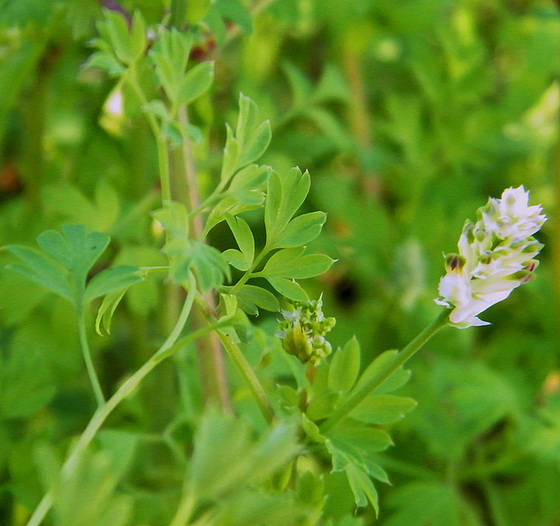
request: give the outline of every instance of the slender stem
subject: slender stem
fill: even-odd
[[[171,522],[168,526],[183,526],[188,525],[188,521],[190,518],[194,508],[195,500],[192,492],[187,490],[183,492],[183,493],[176,513]]]
[[[250,365],[237,345],[232,341],[230,336],[218,330],[218,336],[233,363],[249,389],[267,423],[271,423],[275,415],[271,404],[263,388]]]
[[[167,147],[167,142],[161,131],[160,127],[154,116],[149,113],[145,113],[147,119],[156,141],[158,157],[158,164],[160,180],[162,201],[164,205],[171,200],[170,173],[169,159]],[[146,106],[149,103],[136,78],[136,73],[132,65],[128,72],[128,80],[136,94],[142,105]]]
[[[444,310],[433,323],[422,331],[406,346],[381,368],[366,382],[358,389],[351,392],[349,396],[320,427],[321,433],[325,433],[331,429],[343,419],[373,391],[393,373],[397,370],[409,359],[437,332],[446,325],[449,314],[449,310]]]
[[[169,356],[169,351],[174,345],[185,325],[191,310],[196,293],[196,283],[191,273],[188,293],[181,313],[173,330],[158,351],[147,360],[113,395],[109,400],[98,407],[63,466],[61,472],[65,474],[71,473],[75,468],[81,457],[107,418],[122,401],[133,392],[147,375],[162,361],[161,356]],[[26,526],[39,526],[54,502],[55,491],[51,488],[44,496],[28,522]]]
[[[78,325],[80,345],[87,371],[98,407],[104,406],[105,398],[94,366],[87,338],[85,315],[83,308],[78,310]]]
[[[185,171],[185,176],[187,185],[190,210],[194,210],[200,203],[200,196],[196,179],[196,168],[194,163],[194,159],[191,142],[185,133],[182,144],[182,152]],[[195,215],[191,218],[193,226],[193,230],[196,238],[200,239],[204,227],[201,215]],[[187,109],[184,105],[179,110],[178,115],[179,123],[186,129],[189,124],[189,118]]]
[[[270,252],[270,249],[265,245],[262,250],[253,262],[251,266],[242,276],[231,290],[229,294],[235,295],[239,290],[249,279],[255,275],[254,271],[261,262],[266,255]]]

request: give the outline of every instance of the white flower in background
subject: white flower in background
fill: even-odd
[[[529,193],[522,187],[505,189],[500,199],[490,198],[487,205],[478,210],[478,221],[474,225],[470,220],[466,221],[458,245],[460,254],[450,254],[446,256],[446,274],[441,280],[439,286],[440,297],[434,301],[438,304],[453,309],[449,317],[450,325],[460,328],[490,324],[476,317],[482,312],[494,304],[508,297],[513,289],[532,279],[538,262],[534,259],[544,245],[538,242],[532,235],[539,230],[546,220],[546,216],[541,214],[542,206],[528,206]]]

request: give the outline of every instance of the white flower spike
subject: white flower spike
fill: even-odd
[[[474,225],[470,220],[466,221],[458,244],[459,254],[446,255],[446,275],[442,277],[439,286],[439,297],[435,302],[452,310],[449,317],[449,324],[459,328],[464,328],[490,324],[478,318],[479,314],[494,304],[508,297],[513,289],[531,280],[538,261],[534,259],[544,245],[531,236],[540,229],[547,218],[542,213],[542,206],[528,206],[529,193],[521,186],[517,188],[508,188],[503,193],[501,199],[490,198],[487,204],[478,210],[478,221]]]

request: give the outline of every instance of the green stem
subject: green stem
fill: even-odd
[[[80,345],[87,371],[98,407],[104,406],[105,400],[103,393],[93,362],[87,338],[85,315],[83,308],[78,311],[78,325]]]
[[[220,331],[217,331],[218,336],[230,358],[249,389],[267,423],[271,424],[275,415],[271,404],[263,388],[250,365],[237,345],[232,341],[230,336]]]
[[[168,526],[183,526],[188,525],[188,522],[192,514],[194,508],[195,500],[192,491],[185,491],[182,496],[176,513],[171,522]]]
[[[386,379],[397,370],[409,359],[437,332],[446,325],[449,314],[449,310],[444,310],[433,323],[422,331],[406,346],[381,368],[366,382],[358,389],[350,393],[349,396],[320,427],[320,432],[325,433],[330,430],[343,419]]]
[[[155,117],[149,113],[145,113],[149,124],[156,141],[158,157],[158,164],[160,180],[162,201],[164,205],[171,201],[170,173],[169,160],[167,148],[167,142]],[[145,106],[149,103],[136,78],[136,72],[130,67],[128,80],[136,94],[142,105]]]
[[[264,258],[270,251],[267,245],[265,245],[259,255],[256,257],[251,266],[238,281],[229,292],[229,294],[235,295],[239,290],[250,278],[254,276],[254,271]]]
[[[142,381],[162,360],[162,356],[169,357],[169,351],[174,345],[185,325],[191,310],[196,293],[196,283],[191,273],[188,294],[178,320],[174,328],[159,350],[146,361],[113,395],[109,400],[98,407],[62,468],[61,474],[69,474],[74,470],[81,457],[105,421],[118,405],[135,390]],[[29,520],[26,526],[39,526],[54,502],[54,490],[52,489],[46,493]]]
[[[166,140],[160,132],[156,137],[158,157],[158,163],[160,179],[162,202],[165,205],[171,201],[170,171],[167,144]]]

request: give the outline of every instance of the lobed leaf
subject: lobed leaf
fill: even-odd
[[[271,247],[277,246],[278,241],[295,213],[304,202],[308,194],[310,187],[310,177],[308,172],[302,173],[300,169],[296,167],[289,170],[285,176],[281,177],[278,173],[274,172],[269,176],[267,191],[267,197],[265,203],[265,223],[267,238],[267,244]]]

